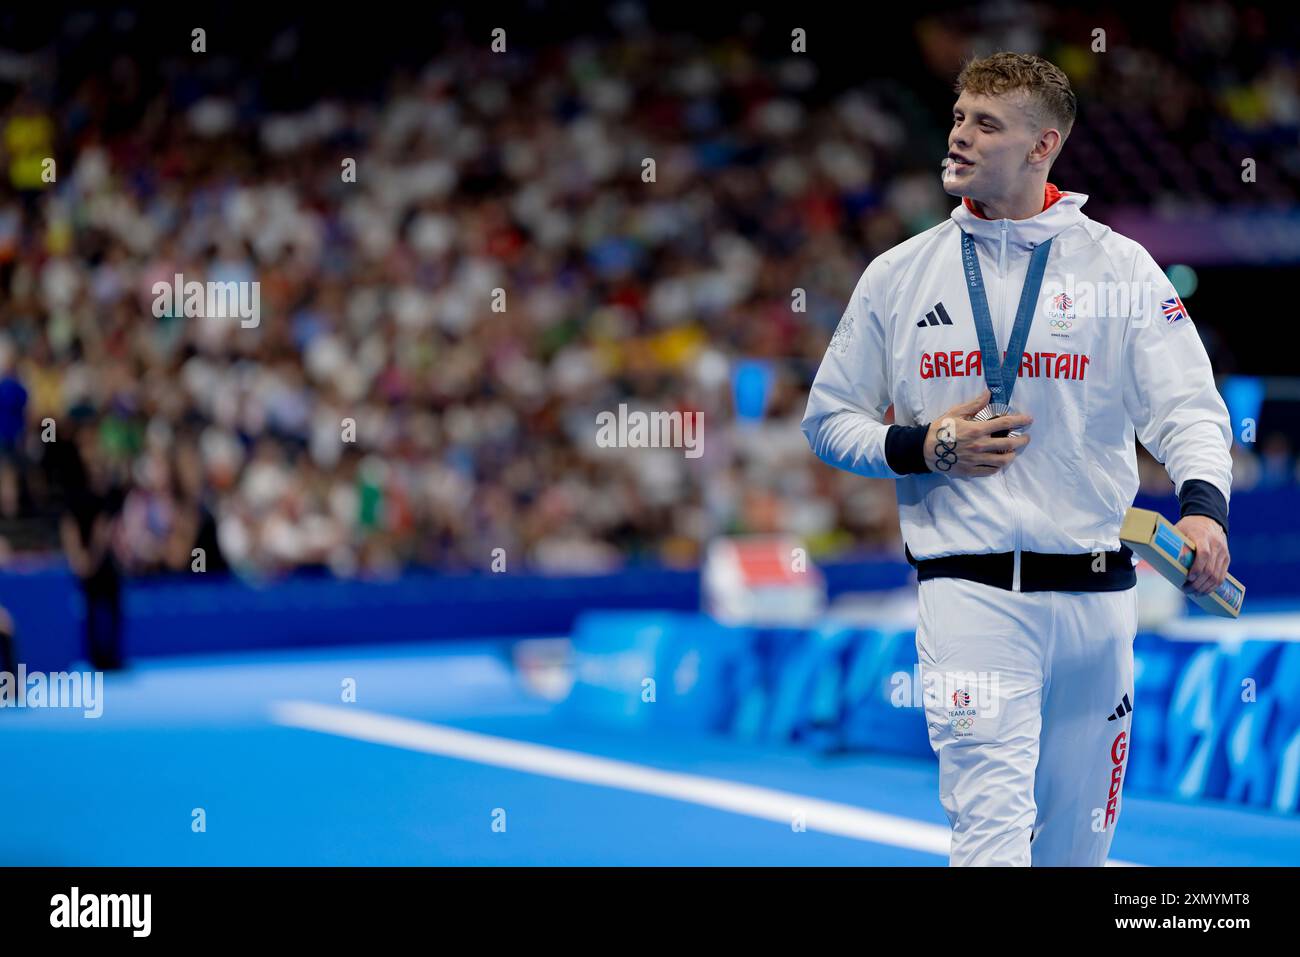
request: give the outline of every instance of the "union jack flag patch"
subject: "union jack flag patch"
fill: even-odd
[[[1173,324],[1179,320],[1189,318],[1186,310],[1180,298],[1176,296],[1162,302],[1161,306],[1163,314],[1168,324]]]

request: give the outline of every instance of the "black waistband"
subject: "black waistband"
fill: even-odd
[[[1118,591],[1136,587],[1136,575],[1132,562],[1133,552],[1126,544],[1117,551],[1100,553],[1056,554],[1021,552],[1020,579],[1021,591]],[[930,559],[915,559],[905,544],[907,562],[917,569],[918,581],[941,577],[962,578],[1009,590],[1012,586],[1014,567],[1014,552],[944,556]]]

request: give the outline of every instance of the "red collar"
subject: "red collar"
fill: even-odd
[[[1048,208],[1061,198],[1065,194],[1060,191],[1052,184],[1049,181],[1045,186],[1043,211]],[[977,217],[983,219],[988,219],[978,212],[972,201],[969,197],[964,197],[963,202],[967,209],[971,211]]]

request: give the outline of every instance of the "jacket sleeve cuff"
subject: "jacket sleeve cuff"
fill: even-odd
[[[930,470],[926,463],[924,453],[925,440],[929,430],[929,423],[913,426],[890,425],[885,440],[885,454],[887,464],[891,470],[900,475],[915,474],[928,474]]]
[[[1182,485],[1178,495],[1180,506],[1180,518],[1189,515],[1202,515],[1212,518],[1220,524],[1226,536],[1228,529],[1228,508],[1222,492],[1210,482],[1196,479],[1187,479]]]

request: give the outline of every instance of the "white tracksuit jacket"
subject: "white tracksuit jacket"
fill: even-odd
[[[1231,486],[1231,427],[1227,410],[1216,389],[1207,353],[1171,283],[1142,246],[1083,215],[1084,194],[1064,193],[1046,209],[1026,220],[986,220],[959,204],[948,220],[880,254],[863,272],[816,376],[801,427],[816,455],[831,465],[868,477],[896,478],[902,536],[915,557],[1021,551],[1074,554],[1119,549],[1119,526],[1139,487],[1134,436],[1165,466],[1180,493],[1188,480],[1207,482],[1220,492],[1223,522]],[[978,342],[962,268],[959,228],[975,239],[999,352],[1006,350],[1033,246],[1053,239],[1041,295],[1010,404],[1034,417],[1028,444],[1001,474],[970,479],[921,469],[915,475],[895,471],[885,453],[890,429],[928,424],[951,407],[974,398],[985,389]],[[918,428],[898,433],[910,436],[908,461],[917,462]],[[892,402],[895,425],[885,425],[882,418]]]

